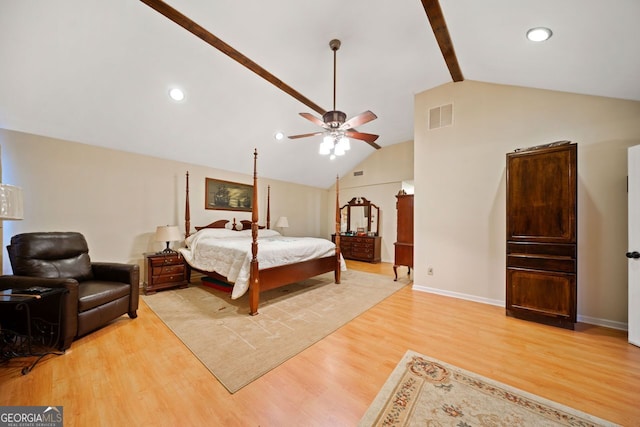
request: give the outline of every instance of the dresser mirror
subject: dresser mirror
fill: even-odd
[[[348,235],[353,235],[364,234],[370,236],[378,236],[379,232],[379,208],[364,197],[354,197],[340,209],[341,215],[341,234]]]

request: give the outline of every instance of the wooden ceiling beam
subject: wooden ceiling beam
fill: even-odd
[[[438,0],[421,0],[431,26],[451,76],[454,82],[459,82],[464,80],[462,72],[460,68],[454,48],[443,13]]]
[[[285,83],[258,64],[235,49],[177,10],[160,0],[139,0],[193,34],[202,40],[253,72],[286,93],[318,113],[322,115],[327,111]]]

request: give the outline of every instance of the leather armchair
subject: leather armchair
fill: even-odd
[[[32,286],[55,287],[64,287],[69,291],[63,296],[61,333],[59,347],[62,351],[69,348],[73,340],[101,327],[124,314],[128,314],[131,319],[136,318],[139,298],[139,266],[135,264],[107,263],[91,262],[87,243],[82,233],[72,232],[36,232],[15,235],[7,248],[14,275],[0,276],[0,288],[27,288]]]

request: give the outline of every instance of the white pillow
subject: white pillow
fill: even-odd
[[[259,229],[258,232],[258,236],[259,238],[263,237],[267,237],[280,236],[281,234],[275,230],[269,229]],[[252,234],[252,230],[243,230],[239,232],[237,232],[241,235],[250,237]]]
[[[261,237],[268,237],[281,236],[281,235],[278,231],[270,229],[260,229],[258,232],[258,236]]]
[[[186,239],[187,246],[190,246],[194,239],[207,238],[221,238],[238,237],[240,236],[240,232],[224,228],[208,228],[206,229],[202,229],[191,235]]]

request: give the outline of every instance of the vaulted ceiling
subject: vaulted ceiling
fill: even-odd
[[[473,80],[635,100],[640,100],[640,38],[637,34],[640,5],[638,0],[543,0],[529,1],[497,0],[439,0],[454,51],[444,49],[447,58],[458,58],[459,74],[445,60],[426,13],[436,0],[325,0],[321,2],[298,0],[171,0],[166,3],[237,53],[265,71],[260,75],[240,63],[139,0],[0,0],[0,127],[99,146],[250,174],[253,148],[258,148],[260,176],[326,188],[333,184],[336,174],[344,175],[375,150],[364,142],[354,141],[346,155],[332,160],[317,153],[321,137],[276,141],[273,136],[278,130],[288,135],[315,132],[320,128],[299,116],[300,111],[320,116],[303,98],[325,110],[333,109],[333,55],[328,42],[335,37],[343,42],[337,54],[336,107],[350,117],[371,109],[379,118],[357,129],[381,136],[376,142],[383,147],[413,139],[413,95],[453,80],[456,75]],[[552,39],[536,44],[525,39],[527,29],[537,26],[552,28]],[[187,97],[179,103],[166,96],[172,86],[183,89]],[[287,88],[302,96],[295,98]]]

